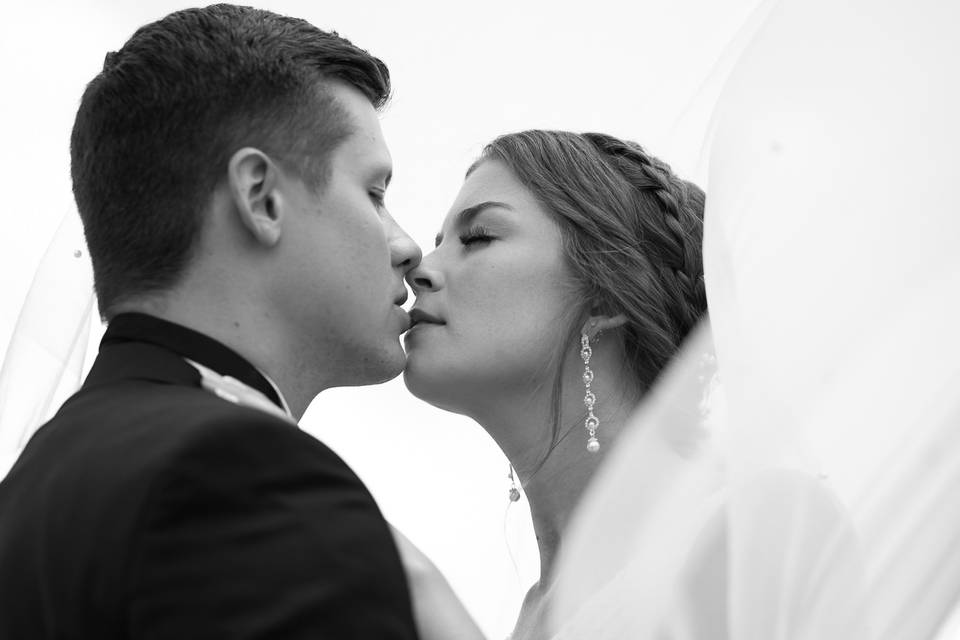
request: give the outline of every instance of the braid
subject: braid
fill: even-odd
[[[701,248],[704,195],[698,187],[677,177],[666,164],[646,153],[639,145],[602,134],[533,130],[504,135],[487,146],[479,162],[491,158],[505,162],[524,185],[555,218],[561,233],[564,252],[579,299],[562,346],[576,341],[583,316],[595,309],[628,317],[621,333],[626,357],[641,390],[650,387],[706,310]]]
[[[645,152],[640,145],[601,133],[586,133],[582,136],[591,143],[608,163],[627,181],[636,195],[639,215],[635,219],[637,236],[643,239],[645,249],[649,252],[665,290],[675,302],[669,306],[679,341],[694,327],[706,310],[706,298],[701,249],[704,194],[696,185],[678,178],[667,164]],[[655,198],[655,206],[651,207],[646,201]]]

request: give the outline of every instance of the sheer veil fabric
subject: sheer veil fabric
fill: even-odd
[[[79,217],[74,211],[64,216],[40,263],[19,316],[0,369],[0,480],[4,477],[35,430],[80,386],[95,307],[92,272]]]
[[[960,144],[960,44],[955,36],[960,4],[936,2],[785,0],[766,7],[766,16],[725,81],[712,119],[704,253],[711,317],[645,402],[580,505],[559,563],[552,623],[555,638],[591,638],[884,639],[945,638],[947,621],[960,599],[960,318],[960,223],[954,191],[960,180],[956,151]],[[719,382],[711,392],[698,363],[715,349]],[[689,410],[703,394],[711,399],[703,416]]]

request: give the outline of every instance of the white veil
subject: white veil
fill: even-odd
[[[726,81],[713,117],[704,252],[712,326],[701,330],[644,405],[582,501],[559,561],[553,623],[559,637],[737,638],[902,639],[946,637],[948,618],[960,602],[960,221],[955,190],[960,181],[960,39],[960,4],[944,2],[785,0],[775,4]],[[702,356],[715,345],[720,386],[712,392],[714,412],[703,423],[689,408],[704,390]]]
[[[38,267],[22,308],[0,369],[0,480],[4,477],[35,430],[47,420],[61,403],[79,387],[83,373],[84,361],[89,339],[95,300],[91,267],[83,237],[79,216],[73,212],[64,217]]]

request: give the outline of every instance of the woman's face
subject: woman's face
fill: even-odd
[[[541,384],[549,391],[554,357],[573,301],[563,257],[560,231],[550,216],[503,163],[489,159],[478,165],[465,181],[437,236],[436,248],[406,277],[417,297],[411,315],[414,325],[404,338],[408,356],[404,379],[412,393],[438,407],[471,415],[510,394],[527,397],[530,390]]]

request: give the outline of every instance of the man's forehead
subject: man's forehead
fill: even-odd
[[[383,137],[371,135],[363,130],[353,129],[341,145],[341,155],[349,161],[361,166],[364,171],[381,174],[388,176],[392,174],[393,166],[392,157]]]
[[[343,82],[334,82],[324,90],[327,95],[341,111],[344,118],[355,128],[380,134],[379,115],[376,109],[365,94],[355,87]]]
[[[344,111],[342,118],[346,119],[347,135],[340,145],[339,154],[342,158],[362,165],[366,170],[388,175],[392,173],[392,158],[381,128],[378,114],[367,98],[357,90],[342,85],[337,87],[338,93],[333,96]]]

